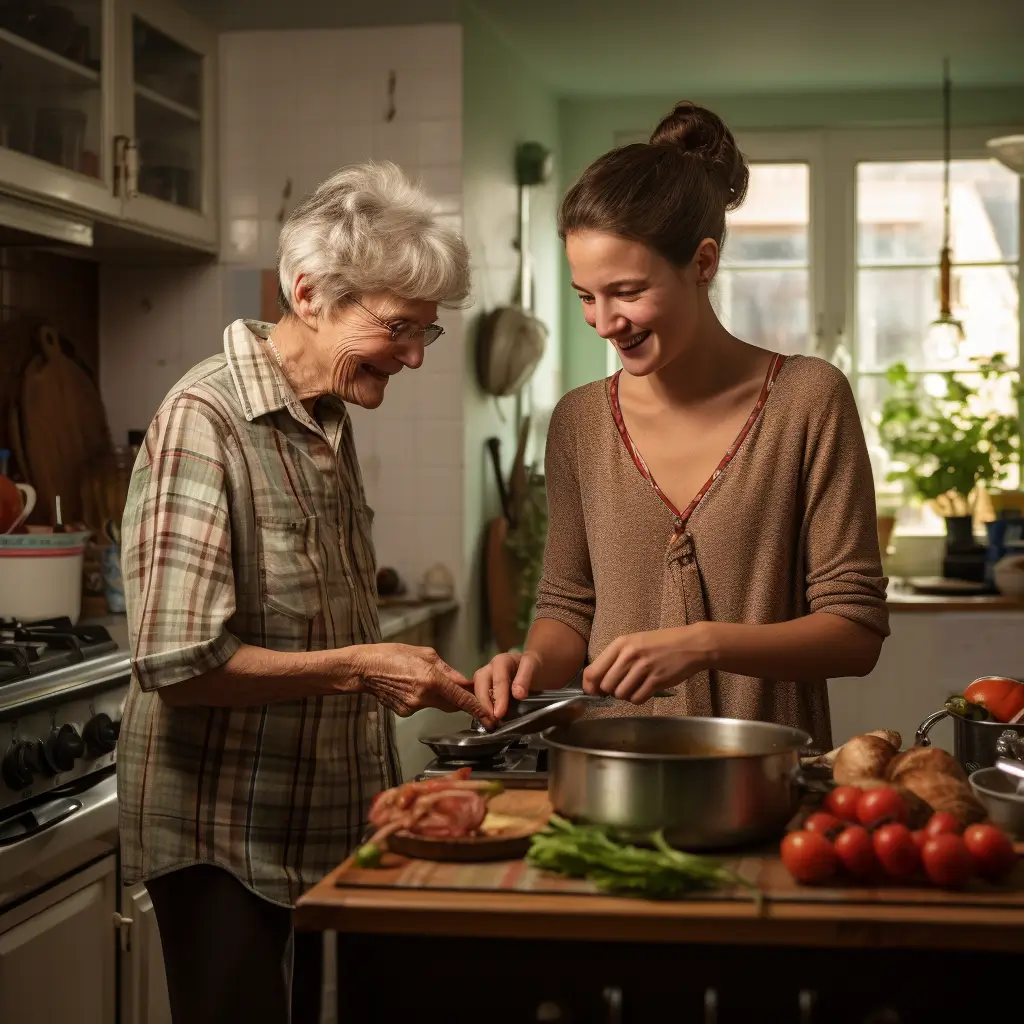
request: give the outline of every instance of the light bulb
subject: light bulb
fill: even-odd
[[[956,358],[963,336],[961,327],[955,320],[940,320],[929,325],[924,341],[923,349],[926,363],[931,364],[944,364],[952,361]]]

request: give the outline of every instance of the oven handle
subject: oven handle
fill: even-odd
[[[25,811],[0,825],[0,848],[32,837],[67,819],[83,807],[82,801],[75,798],[61,797]]]

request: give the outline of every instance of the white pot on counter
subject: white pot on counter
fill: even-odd
[[[84,549],[89,533],[64,533],[57,534],[0,535],[0,617],[28,622],[66,616],[75,625],[81,612],[82,575]]]
[[[1016,599],[1024,599],[1024,554],[1013,554],[1003,558],[993,566],[993,581],[998,591],[1004,596]]]

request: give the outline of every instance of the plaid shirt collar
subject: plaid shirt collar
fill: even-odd
[[[275,325],[260,321],[240,319],[230,324],[224,331],[224,349],[228,367],[247,421],[251,422],[263,416],[287,409],[296,421],[322,435],[323,430],[308,414],[296,396],[269,346],[265,344]],[[341,421],[348,415],[344,403],[335,395],[325,395],[319,401],[328,405]]]

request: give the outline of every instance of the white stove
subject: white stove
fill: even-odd
[[[67,619],[27,625],[0,621],[0,847],[32,826],[33,809],[48,796],[75,784],[83,784],[114,767],[121,715],[131,673],[130,655],[119,650],[103,627],[73,627]]]

